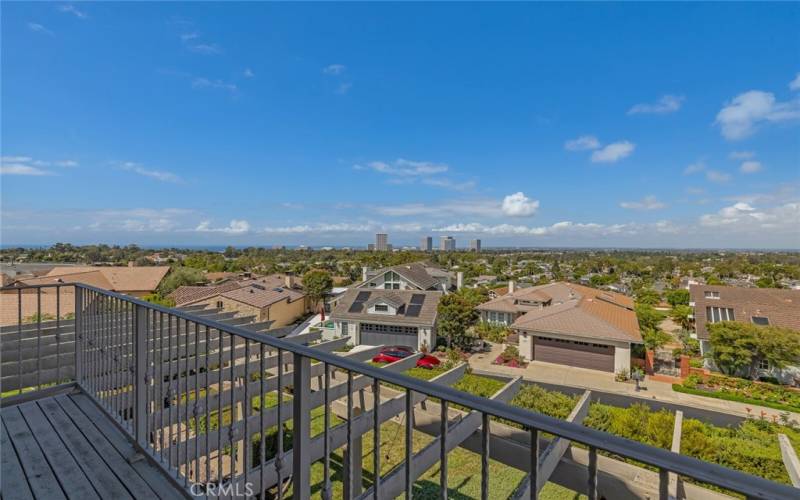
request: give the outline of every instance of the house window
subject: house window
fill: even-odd
[[[375,304],[374,309],[377,312],[388,312],[388,306],[384,304]]]
[[[704,294],[705,298],[710,299],[719,299],[720,297],[720,292],[716,291],[705,291]]]
[[[390,271],[385,274],[384,279],[384,289],[400,289],[401,285],[401,279],[399,275],[392,271]]]
[[[223,308],[223,301],[217,301],[216,304],[216,308],[221,309]]]
[[[759,325],[761,326],[765,326],[769,325],[769,321],[767,317],[765,317],[753,316],[751,319],[753,324]]]
[[[735,321],[734,312],[733,308],[713,307],[706,307],[706,312],[707,318],[709,323],[715,323],[723,321]]]
[[[348,330],[348,326],[349,326],[347,322],[341,322],[341,334],[344,336],[349,334]]]
[[[764,370],[770,370],[769,361],[765,359],[761,359],[760,361],[759,359],[759,369]]]

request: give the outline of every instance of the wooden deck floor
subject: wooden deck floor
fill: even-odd
[[[161,471],[136,453],[131,442],[97,406],[84,394],[76,393],[45,398],[1,409],[2,441],[0,448],[2,459],[0,494],[4,500],[22,498],[69,499],[177,499],[185,496],[168,482]]]

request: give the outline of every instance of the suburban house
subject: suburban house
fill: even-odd
[[[358,284],[356,288],[377,289],[437,291],[445,292],[459,288],[463,285],[463,273],[453,273],[431,266],[427,266],[420,263],[411,263],[388,267],[373,271],[366,267],[362,268],[362,283]]]
[[[334,336],[350,336],[354,345],[402,345],[420,349],[424,347],[433,348],[436,342],[437,306],[443,293],[434,291],[422,291],[411,289],[373,289],[351,288],[340,297],[331,314],[334,325]]]
[[[11,287],[31,285],[65,284],[57,290],[53,288],[43,288],[39,294],[33,289],[17,291],[10,289],[3,290],[3,294],[21,294],[22,318],[33,318],[40,311],[43,319],[54,319],[57,314],[63,317],[65,311],[74,310],[74,288],[67,285],[71,283],[80,283],[115,292],[138,297],[142,297],[155,291],[170,270],[169,266],[145,266],[141,267],[127,266],[55,266],[42,276],[19,279],[7,284]],[[0,325],[7,325],[16,321],[18,311],[16,301],[0,300],[2,304],[0,311]]]
[[[612,292],[599,290],[571,283],[559,282],[516,290],[511,283],[509,293],[477,306],[484,321],[508,325],[518,336],[520,354],[527,360],[541,361],[611,372],[630,371],[630,353],[632,344],[642,343],[633,301],[630,297]]]
[[[695,335],[700,342],[701,352],[703,356],[711,350],[708,324],[724,321],[750,322],[757,325],[771,325],[800,331],[800,290],[757,288],[744,288],[714,285],[698,285],[689,286],[690,298],[690,306],[694,308]],[[766,364],[760,367],[762,375],[773,376],[784,382],[791,382],[800,375],[800,364],[779,371]]]
[[[276,274],[263,277],[226,281],[218,285],[204,286],[181,286],[170,295],[178,307],[199,304],[207,304],[208,308],[215,308],[230,312],[236,312],[238,316],[253,316],[256,322],[273,321],[272,327],[277,328],[291,324],[310,312],[313,308],[302,289],[291,274]]]

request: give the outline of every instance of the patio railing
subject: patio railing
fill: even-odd
[[[603,451],[643,463],[659,471],[659,497],[667,499],[669,472],[754,498],[797,498],[797,490],[788,486],[489,399],[364,363],[365,355],[341,355],[347,338],[309,344],[256,332],[223,311],[199,308],[171,309],[80,283],[2,289],[2,300],[20,300],[18,324],[0,329],[3,392],[45,389],[50,385],[73,383],[92,397],[135,441],[141,449],[192,496],[245,493],[255,497],[269,488],[280,499],[290,484],[294,498],[311,497],[312,464],[322,462],[322,498],[332,498],[331,454],[338,449],[355,452],[345,454],[343,488],[348,496],[355,497],[361,489],[353,484],[362,437],[397,415],[404,415],[405,456],[401,463],[388,474],[376,474],[367,494],[380,499],[404,493],[410,499],[415,481],[427,470],[420,470],[411,443],[414,427],[414,407],[427,398],[439,399],[441,410],[440,433],[431,446],[439,447],[440,495],[447,498],[448,454],[454,444],[448,440],[459,421],[451,421],[447,409],[458,406],[472,411],[480,428],[483,458],[481,462],[481,498],[492,498],[489,477],[490,418],[505,419],[527,430],[530,436],[527,485],[539,485],[540,435],[545,433],[587,446],[589,455],[584,491],[590,499],[598,498],[598,452]],[[56,320],[46,320],[38,309],[31,323],[24,324],[22,302],[41,305],[43,295],[55,293],[59,309]],[[312,410],[322,407],[323,428],[312,435]],[[373,404],[355,410],[357,393],[369,390]],[[334,425],[333,404],[339,405],[344,422]],[[373,471],[381,471],[382,453],[373,453]],[[371,432],[375,451],[381,448],[381,432]],[[67,292],[73,293],[70,310],[61,310]],[[529,498],[536,498],[539,487],[522,489]]]

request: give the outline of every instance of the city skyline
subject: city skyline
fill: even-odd
[[[393,4],[96,4],[8,3],[2,18],[3,117],[2,138],[2,244],[42,245],[56,242],[191,246],[365,246],[379,233],[389,233],[394,247],[418,246],[423,236],[453,236],[464,248],[480,238],[483,247],[753,248],[800,249],[800,70],[797,4],[507,4],[503,5]]]

